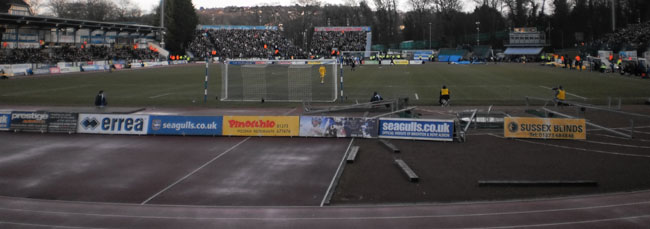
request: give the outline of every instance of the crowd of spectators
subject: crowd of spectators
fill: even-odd
[[[195,58],[203,58],[210,52],[215,51],[214,57],[227,58],[254,58],[267,59],[274,58],[287,59],[294,58],[307,58],[307,53],[300,48],[294,46],[292,42],[286,38],[278,30],[245,30],[233,29],[231,30],[213,30],[199,31],[190,45],[190,50]]]
[[[334,47],[341,51],[365,51],[366,45],[366,32],[362,31],[326,31],[318,31],[313,34],[309,51],[312,55],[327,56],[332,54],[331,51]]]
[[[326,57],[332,56],[332,50],[335,49],[341,51],[365,51],[366,45],[366,32],[349,31],[345,32],[315,32],[312,38],[310,47],[304,49],[293,44],[293,42],[282,35],[280,31],[274,30],[250,30],[232,29],[230,30],[211,30],[197,31],[189,47],[189,51],[193,54],[195,58],[203,59],[214,50],[215,52],[214,57],[225,58],[249,58],[272,59],[302,59]]]
[[[650,21],[638,24],[632,24],[625,28],[620,29],[613,33],[607,34],[601,38],[594,41],[591,45],[596,48],[601,50],[603,49],[608,50],[617,49],[640,48],[646,48],[650,47]]]
[[[79,62],[97,60],[153,60],[158,58],[158,53],[152,51],[148,49],[135,49],[130,46],[117,47],[99,46],[90,46],[82,48],[71,46],[62,46],[64,47],[44,48],[27,48],[5,49],[0,50],[0,64],[38,63],[50,64],[54,64],[58,62]]]

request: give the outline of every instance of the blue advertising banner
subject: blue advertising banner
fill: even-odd
[[[5,130],[3,131],[9,130],[11,121],[11,113],[9,112],[0,112],[0,131]]]
[[[454,122],[453,120],[407,119],[402,119],[382,118],[379,122],[379,138],[409,139],[428,140],[445,141],[453,141],[453,132]]]
[[[222,135],[223,116],[150,116],[150,126],[148,134],[161,135],[209,135],[211,136]]]

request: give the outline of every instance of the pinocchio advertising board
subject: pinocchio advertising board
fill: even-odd
[[[582,140],[586,139],[586,123],[585,119],[571,119],[549,118],[534,118],[512,117],[506,117],[504,120],[504,136],[507,138],[527,138],[550,139],[571,139]]]
[[[299,120],[299,116],[223,116],[223,135],[226,136],[298,136],[300,127]]]

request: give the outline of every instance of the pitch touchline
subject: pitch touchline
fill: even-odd
[[[566,94],[576,97],[580,98],[584,100],[588,99],[589,98],[584,97],[574,94],[566,92]],[[539,86],[542,88],[549,89],[549,90],[553,88],[543,86]]]
[[[203,168],[222,156],[231,151],[252,137],[247,137],[247,138],[241,141],[235,145],[231,147],[225,151],[204,164],[178,180],[150,197],[141,203],[141,205],[143,205],[147,203],[151,200],[159,195],[177,184],[186,179]]]
[[[89,85],[78,85],[76,86],[64,87],[47,89],[39,90],[25,91],[11,93],[1,95],[3,96],[13,96],[26,95],[35,93],[52,92],[65,90],[82,88],[89,87]]]

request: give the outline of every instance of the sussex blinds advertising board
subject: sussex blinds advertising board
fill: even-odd
[[[150,116],[150,123],[149,134],[158,135],[201,135],[216,136],[222,134],[223,117],[219,116]]]
[[[415,119],[401,119],[381,118],[379,122],[379,138],[408,139],[426,140],[445,141],[453,141],[454,121],[452,120]]]
[[[226,136],[299,136],[299,116],[223,116],[223,135]]]
[[[149,121],[149,115],[128,115],[106,114],[79,114],[77,130],[78,133],[107,134],[122,134],[141,135],[145,135],[148,133]]]
[[[377,119],[357,118],[336,117],[322,116],[300,116],[300,136],[305,137],[350,137],[373,138],[377,137]]]
[[[571,119],[549,118],[530,118],[506,117],[504,120],[504,136],[507,138],[527,138],[550,139],[586,139],[586,123],[585,119]]]

